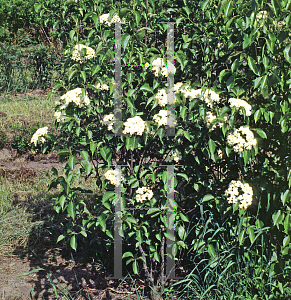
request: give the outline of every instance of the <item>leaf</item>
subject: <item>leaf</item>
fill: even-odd
[[[141,90],[145,90],[149,92],[153,93],[153,91],[151,87],[150,87],[148,83],[146,83],[139,89]]]
[[[133,262],[133,272],[136,274],[140,273],[137,271],[139,270],[137,261],[135,259]]]
[[[76,235],[74,235],[71,237],[70,244],[71,248],[76,251],[77,248],[77,244]]]
[[[281,210],[279,210],[272,215],[272,219],[274,223],[274,227],[275,226],[283,221],[285,215],[283,214],[285,213],[281,213]]]
[[[290,191],[287,189],[284,194],[281,195],[281,199],[284,206],[289,199],[290,197]]]
[[[58,243],[66,237],[64,235],[60,235],[57,240],[57,244]]]
[[[224,14],[225,18],[228,18],[231,13],[233,8],[232,1],[226,1],[226,3],[224,9]]]
[[[209,139],[209,143],[208,141],[209,147],[209,148],[211,155],[214,155],[215,150],[216,146],[214,141],[210,138]]]
[[[204,196],[202,200],[202,203],[208,201],[212,200],[213,198],[214,200],[214,196],[210,194],[208,194]]]
[[[189,222],[189,220],[188,216],[185,215],[180,212],[179,214],[182,221],[187,222]]]
[[[130,257],[134,257],[132,253],[131,252],[127,252],[123,254],[122,258]]]
[[[102,203],[107,202],[108,199],[112,198],[115,194],[115,192],[113,191],[109,191],[105,192],[105,193],[102,198]]]
[[[240,246],[241,245],[242,245],[244,241],[244,237],[245,231],[244,229],[243,231],[241,231],[238,238]]]
[[[74,202],[72,201],[71,200],[67,208],[68,215],[73,218],[73,220],[75,219],[76,215],[76,207]]]
[[[259,119],[261,115],[261,111],[259,109],[255,112],[254,117],[255,122],[256,124]]]
[[[214,246],[212,244],[208,244],[208,252],[211,256],[212,258],[216,257],[216,254]]]
[[[189,132],[187,131],[183,131],[183,136],[184,134],[185,138],[191,142],[191,138]]]
[[[254,229],[252,227],[248,227],[247,229],[251,243],[253,243],[253,242],[255,238]]]
[[[259,73],[258,68],[254,59],[250,56],[248,56],[248,64],[250,68],[255,74],[259,76]]]
[[[129,35],[131,34],[126,33],[122,35],[122,39],[121,43],[122,42],[123,52],[123,54],[127,46],[129,40],[131,36]]]
[[[71,170],[73,171],[75,166],[76,158],[75,156],[70,156],[69,159],[68,164]]]
[[[186,181],[190,181],[189,180],[188,176],[184,173],[177,173],[177,176],[183,177]]]
[[[209,0],[203,0],[205,1],[201,1],[200,4],[202,10],[203,12],[206,8],[209,2]]]
[[[289,44],[286,48],[285,46],[284,52],[283,50],[285,58],[291,65],[291,44]]]
[[[259,128],[257,128],[255,129],[259,136],[266,139],[267,137],[266,133],[261,129]]]
[[[178,234],[180,238],[180,239],[184,240],[185,230],[183,226],[180,226],[178,229]]]

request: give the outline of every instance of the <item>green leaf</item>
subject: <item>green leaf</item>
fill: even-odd
[[[89,160],[89,155],[87,151],[83,150],[81,151],[80,152],[81,157],[85,160]]]
[[[74,218],[72,219],[74,220],[76,216],[76,206],[74,202],[72,201],[71,200],[68,206],[67,211],[70,217]]]
[[[90,162],[88,161],[84,161],[86,160],[82,161],[82,165],[84,168],[87,176],[89,176],[92,170],[92,167]]]
[[[267,137],[266,133],[261,129],[259,128],[257,128],[255,129],[259,136],[266,139]]]
[[[75,166],[76,158],[75,156],[70,156],[69,159],[68,164],[71,170],[73,171]]]
[[[66,237],[64,235],[60,235],[57,240],[57,244],[58,243]]]
[[[255,238],[254,229],[252,227],[248,227],[247,229],[251,243],[253,243],[253,242]]]
[[[209,0],[205,0],[203,1],[202,1],[199,3],[201,7],[201,8],[203,12],[206,8],[209,2]]]
[[[233,9],[232,1],[226,1],[226,3],[224,7],[224,14],[225,18],[229,18],[230,15]]]
[[[261,115],[261,111],[259,109],[255,112],[254,117],[255,122],[256,124],[259,119]]]
[[[139,89],[141,90],[145,90],[149,92],[153,93],[153,91],[151,87],[150,87],[148,83],[146,83]]]
[[[178,229],[178,234],[180,238],[180,239],[184,240],[185,230],[183,226],[180,226]]]
[[[290,222],[290,212],[285,216],[284,225],[284,232],[287,234],[289,234]]]
[[[136,274],[140,273],[139,272],[138,264],[136,260],[134,260],[133,263],[133,272]]]
[[[209,147],[209,148],[211,155],[214,155],[215,150],[216,146],[214,141],[210,138],[209,139],[209,143],[208,141]]]
[[[208,244],[208,253],[212,256],[210,257],[215,258],[216,256],[216,254],[214,246],[212,244]]]
[[[245,231],[244,229],[243,231],[241,231],[238,238],[240,246],[241,245],[242,245],[244,241],[244,237]]]
[[[115,196],[115,192],[113,191],[108,191],[106,192],[105,192],[102,198],[102,202],[105,203],[103,202],[107,202],[107,200]]]
[[[122,42],[123,52],[123,54],[127,46],[129,40],[131,36],[129,35],[131,34],[126,33],[122,35],[122,39],[121,43]]]
[[[189,132],[187,131],[183,131],[183,136],[184,134],[185,138],[191,142],[191,138]]]
[[[130,257],[134,257],[134,256],[131,252],[127,252],[123,254],[122,258]]]
[[[272,215],[272,219],[274,223],[274,227],[275,226],[283,221],[284,217],[285,217],[284,213],[281,213],[281,210],[279,210]]]
[[[250,68],[255,74],[259,76],[259,73],[258,68],[254,59],[250,56],[248,56],[248,64]]]
[[[76,235],[73,235],[70,240],[70,245],[72,249],[76,251],[77,248],[77,244]]]
[[[189,180],[188,176],[184,173],[177,173],[177,176],[183,177],[186,181],[190,181]]]
[[[285,59],[290,63],[291,63],[291,44],[287,45],[289,46],[286,46],[283,52],[284,52]]]
[[[179,214],[182,221],[187,222],[189,222],[189,220],[188,216],[185,215],[180,212]]]
[[[210,194],[208,194],[204,196],[202,200],[202,203],[208,201],[212,200],[213,198],[214,200],[214,196]]]
[[[284,194],[281,194],[281,199],[284,206],[289,199],[290,199],[290,195],[291,195],[290,191],[287,189]]]

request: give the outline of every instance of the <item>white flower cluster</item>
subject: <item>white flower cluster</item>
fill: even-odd
[[[44,143],[45,142],[45,138],[43,136],[48,133],[48,127],[42,127],[44,128],[39,128],[34,134],[31,139],[31,143],[34,143],[35,147],[36,146],[38,142]]]
[[[82,61],[82,56],[81,58],[82,50],[82,49],[86,49],[86,56],[84,57],[86,60],[91,59],[95,56],[95,50],[90,47],[86,46],[82,44],[78,44],[73,48],[75,49],[72,53],[72,60],[77,61]]]
[[[182,158],[182,156],[180,152],[181,151],[176,150],[176,151],[171,150],[169,154],[167,156],[165,160],[165,162],[172,162],[174,160],[175,162],[179,162]]]
[[[118,181],[118,170],[107,170],[104,175],[106,179],[110,181],[112,185],[116,185],[116,186],[120,185],[120,184],[124,179],[124,177],[121,173],[121,177],[120,180],[122,181]]]
[[[153,71],[154,71],[155,76],[157,77],[159,76],[159,72],[161,72],[162,76],[168,76],[169,73],[170,73],[174,74],[176,73],[176,69],[174,65],[173,64],[169,62],[168,66],[165,66],[165,64],[162,58],[156,58],[152,63],[151,65],[149,63],[145,63],[145,67],[146,69],[151,66]],[[169,70],[169,72],[168,73],[168,68]]]
[[[82,90],[81,88],[77,88],[67,92],[67,93],[60,97],[60,99],[65,101],[65,103],[59,108],[62,110],[64,110],[71,102],[75,103],[78,107],[83,107],[85,103],[86,106],[90,104],[90,100],[86,94],[83,101],[82,100]],[[58,102],[57,100],[56,105],[60,104],[59,100]]]
[[[61,110],[55,112],[54,115],[57,121],[57,122],[61,122],[64,120],[65,112],[66,107],[72,102],[76,104],[79,107],[83,107],[84,105],[88,105],[90,104],[90,100],[86,94],[83,102],[82,99],[82,90],[81,88],[77,88],[75,89],[67,92],[67,93],[60,97],[60,100],[56,100],[55,104],[56,106],[61,105],[59,108]],[[64,102],[63,106],[61,104]]]
[[[220,149],[218,149],[217,152],[219,159],[222,159],[223,157],[223,151]]]
[[[241,128],[235,130],[234,133],[232,133],[228,134],[227,138],[227,142],[229,146],[233,146],[234,151],[240,154],[245,150],[243,149],[251,150],[253,146],[257,145],[257,141],[254,137],[254,135],[252,131],[247,127],[239,127]],[[243,136],[241,135],[245,135],[245,139]]]
[[[65,113],[60,111],[58,111],[54,113],[54,117],[56,118],[57,122],[59,122],[59,123],[64,121],[65,120],[64,115],[65,117]]]
[[[171,113],[170,111],[164,110],[160,110],[158,114],[154,115],[153,120],[158,123],[160,127],[161,126],[166,125],[170,125],[171,127],[176,124],[175,118]],[[167,122],[167,118],[169,118],[169,124]]]
[[[175,102],[175,98],[173,93],[170,93],[168,97],[166,89],[160,89],[155,97],[159,100],[159,104],[161,107],[165,107],[167,104],[169,100],[169,104],[173,104]]]
[[[110,26],[111,26],[112,23],[119,22],[117,23],[125,22],[125,18],[124,18],[121,20],[119,16],[116,13],[111,19],[110,21],[109,16],[109,12],[108,14],[104,14],[100,16],[100,23],[104,23]]]
[[[201,94],[202,99],[207,105],[208,107],[213,108],[213,104],[216,102],[217,104],[220,103],[220,98],[218,94],[213,91],[209,89],[206,89],[206,90],[203,96]]]
[[[99,82],[96,84],[96,88],[102,90],[107,90],[108,91],[109,90],[109,86],[106,84],[102,84],[102,87],[101,84]]]
[[[246,111],[246,116],[250,116],[251,114],[251,112],[252,106],[245,101],[240,99],[232,98],[229,99],[230,106],[231,108],[235,106],[239,111],[239,112],[242,116],[243,114],[241,107],[244,107]]]
[[[267,19],[268,15],[268,12],[266,11],[259,11],[257,15],[256,16],[256,21],[260,21],[262,18],[263,20]]]
[[[207,113],[206,111],[206,119],[205,117],[206,124],[209,129],[211,122],[217,118],[212,112],[208,111]],[[213,125],[212,129],[210,130],[214,130],[217,126],[218,124],[220,128],[222,127],[224,123],[220,121],[220,122],[217,123]],[[228,119],[228,117],[226,114],[224,117],[225,123]]]
[[[150,189],[146,187],[141,187],[143,188],[138,188],[136,192],[136,201],[138,202],[142,202],[146,200],[147,198],[148,200],[152,199],[153,195],[153,191]]]
[[[238,181],[232,180],[228,188],[225,192],[225,194],[229,196],[228,199],[228,203],[230,204],[240,202],[239,207],[240,209],[244,208],[245,209],[252,204],[253,192],[252,188],[248,183],[244,184],[240,181]],[[240,188],[243,194],[240,194],[239,188]]]
[[[124,134],[130,133],[128,134],[132,135],[135,133],[137,133],[137,135],[142,135],[144,131],[145,127],[145,122],[143,121],[141,117],[137,116],[130,118],[124,123],[125,128],[123,131]]]
[[[105,124],[108,128],[109,131],[113,129],[114,119],[115,121],[114,116],[114,114],[112,113],[109,114],[104,116],[103,120],[103,124]]]

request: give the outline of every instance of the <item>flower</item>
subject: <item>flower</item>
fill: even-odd
[[[227,137],[227,142],[229,146],[233,146],[234,151],[238,153],[243,153],[244,149],[251,150],[253,146],[257,145],[257,141],[254,137],[254,135],[252,131],[247,127],[239,127],[241,128],[235,130],[234,133],[229,133]],[[245,138],[242,136],[244,134]]]
[[[230,98],[229,100],[230,106],[231,108],[235,106],[238,110],[239,109],[239,113],[242,115],[243,115],[243,111],[240,108],[243,107],[245,108],[246,112],[246,116],[250,116],[251,114],[251,112],[252,106],[247,103],[246,101],[239,99],[234,98]]]
[[[63,118],[62,116],[66,115],[64,114],[60,111],[58,111],[54,113],[54,117],[56,118],[57,122],[59,122],[59,123],[65,120],[64,116]]]
[[[122,19],[122,22],[117,14],[113,14],[115,15],[110,19],[112,20],[109,20],[109,12],[108,14],[104,14],[100,16],[100,23],[104,23],[110,26],[111,26],[112,23],[119,22],[117,23],[125,22],[125,18]]]
[[[35,147],[39,141],[43,143],[45,142],[45,138],[43,136],[48,133],[48,127],[42,127],[44,128],[39,128],[34,134],[31,139],[31,143],[34,143]]]
[[[104,175],[106,179],[110,181],[112,185],[118,185],[116,186],[120,185],[121,181],[125,180],[124,179],[124,177],[121,173],[120,182],[118,179],[118,170],[107,170]]]
[[[146,200],[147,198],[148,200],[152,199],[153,195],[153,191],[150,189],[146,187],[141,187],[143,188],[138,188],[136,192],[136,201],[138,202],[142,202]]]
[[[259,11],[256,17],[256,21],[260,21],[262,18],[263,20],[267,19],[268,15],[268,12],[266,11]]]
[[[152,63],[151,65],[155,75],[157,78],[159,75],[160,70],[162,75],[162,76],[166,76],[170,73],[171,73],[175,74],[176,70],[176,69],[173,64],[169,62],[168,66],[165,66],[165,64],[162,58],[156,58]],[[148,68],[149,64],[145,64],[148,65],[144,67]],[[169,68],[169,72],[168,70]]]
[[[135,117],[127,119],[127,120],[124,124],[125,128],[123,131],[124,134],[128,133],[131,135],[133,135],[135,133],[137,133],[137,135],[142,135],[143,131],[144,133],[145,126],[145,122],[139,116],[135,116]]]
[[[173,160],[178,163],[182,158],[181,152],[177,150],[175,151],[171,150],[169,154],[167,156],[165,160],[165,162],[172,162]]]
[[[72,60],[77,61],[82,61],[82,49],[86,49],[86,54],[84,58],[87,59],[85,60],[92,59],[95,55],[95,50],[90,47],[88,47],[82,44],[78,44],[73,48],[76,50],[73,50],[72,55]]]
[[[160,110],[158,114],[154,115],[154,118],[153,116],[154,121],[158,123],[160,127],[161,126],[166,125],[172,126],[176,124],[175,118],[171,113],[170,111],[164,110]],[[168,121],[168,117],[169,119],[169,124]]]
[[[163,107],[165,107],[167,104],[173,104],[174,100],[175,102],[175,98],[173,94],[174,93],[167,94],[166,89],[160,89],[155,97],[159,100],[159,105]],[[169,103],[168,102],[169,99]]]
[[[65,103],[59,108],[62,110],[64,110],[71,102],[75,103],[78,107],[82,107],[85,105],[83,104],[88,105],[90,104],[90,100],[86,94],[83,101],[82,100],[82,89],[80,88],[76,88],[76,89],[68,91],[67,93],[60,97],[61,100],[65,100]],[[59,101],[56,103],[60,103]]]
[[[102,87],[101,84],[99,82],[96,84],[96,88],[102,90],[107,90],[108,91],[109,90],[109,86],[106,84],[102,84]]]
[[[114,118],[114,114],[112,113],[109,114],[104,116],[103,120],[103,124],[107,125],[108,127],[108,129],[109,131],[113,129]]]
[[[213,108],[213,105],[215,101],[218,104],[220,101],[219,95],[212,90],[210,89],[206,89],[206,90],[204,94],[205,95],[201,95],[202,101],[204,101],[207,105],[208,107]]]
[[[209,128],[211,123],[213,123],[211,122],[217,118],[217,117],[213,115],[213,113],[209,111],[207,112],[206,113],[206,117],[205,119],[207,127]],[[220,128],[222,127],[224,123],[220,121],[218,122],[216,122],[218,123],[213,125],[211,130],[214,130],[216,128],[217,124],[218,124]],[[226,114],[224,117],[225,123],[228,119],[228,117]]]
[[[222,159],[223,157],[223,153],[221,149],[218,149],[217,152],[219,159]]]
[[[241,181],[238,181],[232,180],[228,188],[225,192],[226,195],[228,195],[228,202],[229,204],[233,203],[234,204],[240,201],[239,208],[243,208],[245,209],[252,204],[253,192],[252,188],[251,187],[248,183],[243,184]],[[242,194],[239,194],[241,190]]]

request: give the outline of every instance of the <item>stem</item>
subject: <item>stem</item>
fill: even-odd
[[[152,275],[149,274],[148,268],[147,266],[145,254],[140,244],[139,246],[138,246],[142,256],[144,260],[143,263],[143,268],[147,277],[150,282],[152,287],[154,286],[154,281]]]

